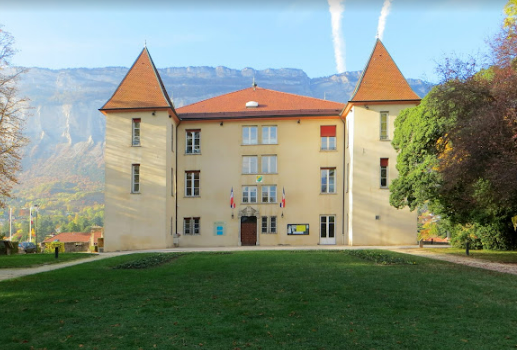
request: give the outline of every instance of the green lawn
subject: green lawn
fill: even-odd
[[[379,254],[361,254],[354,256],[339,251],[255,252],[225,253],[185,253],[160,266],[144,269],[114,269],[126,266],[144,266],[138,261],[151,254],[136,254],[107,259],[0,283],[1,349],[269,349],[506,349],[517,347],[517,276],[509,275],[400,254],[384,252],[395,265],[383,265],[367,259],[379,260]]]
[[[97,254],[81,253],[59,253],[57,260],[54,254],[45,254],[37,253],[35,254],[22,254],[4,255],[0,255],[0,269],[7,268],[25,268],[65,262],[92,257]]]
[[[487,260],[488,261],[504,263],[517,263],[517,251],[504,251],[482,250],[469,250],[469,257],[475,259]],[[465,249],[451,248],[426,248],[425,250],[431,251],[437,253],[450,254],[465,257],[467,257]]]

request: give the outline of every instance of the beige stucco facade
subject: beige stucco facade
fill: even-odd
[[[320,215],[335,215],[335,220],[336,244],[345,244],[342,233],[343,179],[343,122],[338,118],[329,118],[321,117],[310,119],[292,117],[287,119],[227,121],[197,122],[182,122],[178,129],[178,223],[185,217],[200,217],[200,235],[185,235],[182,226],[178,226],[180,245],[191,246],[240,246],[241,217],[249,207],[257,217],[257,245],[315,245],[320,243],[319,227]],[[322,152],[320,145],[320,125],[336,125],[337,138],[342,142],[336,150]],[[320,188],[320,168],[336,168],[336,188],[333,194],[322,194]],[[200,197],[185,197],[185,171],[200,171]],[[185,154],[185,134],[188,129],[199,129],[201,136],[201,154]],[[262,126],[276,126],[278,135],[276,144],[260,144]],[[242,139],[243,127],[256,126],[258,131],[258,143],[254,145],[244,145]],[[277,156],[277,173],[262,173],[261,168],[264,156]],[[276,200],[272,203],[262,203],[260,196],[262,186],[276,186]],[[261,217],[276,217],[277,230],[275,234],[261,232]],[[243,160],[245,156],[257,157],[258,172],[250,174],[243,174]],[[256,186],[258,194],[257,203],[243,202],[243,186]],[[296,225],[309,224],[309,235],[287,234],[287,224]],[[214,226],[218,223],[224,225],[225,231],[223,235],[217,235]],[[234,210],[230,206],[230,195],[232,187],[236,206]],[[286,208],[280,207],[283,189],[286,194]],[[262,182],[257,182],[257,176],[262,176]]]
[[[348,217],[347,231],[348,241],[350,245],[389,245],[416,244],[417,220],[417,212],[410,212],[407,208],[399,210],[389,205],[389,185],[398,174],[396,167],[396,160],[397,154],[391,143],[393,136],[395,119],[402,109],[414,106],[414,104],[371,104],[365,105],[355,105],[347,117],[347,125],[349,137],[345,151],[349,170],[349,177],[348,192],[345,188],[346,217]],[[387,187],[381,188],[380,158],[388,159]],[[380,138],[381,112],[388,112],[388,137],[384,139]]]
[[[173,240],[171,233],[171,218],[175,221],[175,204],[171,192],[171,168],[175,162],[175,157],[171,149],[171,136],[173,122],[166,111],[144,111],[140,112],[111,112],[106,120],[105,171],[105,230],[104,243],[106,251],[160,248],[172,246]],[[132,147],[132,118],[141,118],[141,146]],[[132,164],[140,164],[140,193],[132,193]]]
[[[389,205],[389,185],[397,175],[395,151],[391,145],[394,131],[394,122],[401,110],[418,104],[420,100],[411,89],[379,39],[349,104],[343,104],[264,89],[255,86],[175,109],[169,98],[146,47],[112,97],[101,110],[106,116],[105,164],[106,168],[104,251],[162,248],[177,246],[304,245],[332,244],[339,245],[391,245],[416,244],[417,214],[406,209],[398,210]],[[139,143],[134,144],[135,118],[138,122]],[[381,137],[381,113],[388,117],[382,128],[388,132]],[[381,184],[381,163],[385,175]],[[284,190],[285,206],[280,206]],[[232,192],[234,206],[229,205]],[[261,196],[266,188],[269,195]],[[137,165],[138,176],[133,172]]]

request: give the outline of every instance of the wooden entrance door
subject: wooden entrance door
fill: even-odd
[[[241,216],[241,246],[255,246],[257,241],[257,218],[254,216]]]

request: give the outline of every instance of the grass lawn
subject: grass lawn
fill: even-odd
[[[0,255],[0,269],[5,268],[25,268],[65,262],[92,257],[97,254],[81,253],[59,253],[57,260],[54,254],[46,254],[36,253],[34,254],[22,254],[4,255]]]
[[[388,260],[399,264],[385,265],[340,251],[256,251],[227,253],[186,253],[160,266],[144,269],[114,269],[124,263],[128,266],[143,266],[139,261],[151,254],[136,254],[98,261],[0,283],[1,349],[10,349],[293,349],[507,349],[517,347],[517,276],[476,269],[444,262],[387,252]],[[404,264],[409,260],[417,264]],[[371,254],[378,260],[379,254]]]
[[[426,248],[426,250],[438,253],[449,254],[465,257],[471,257],[471,258],[503,263],[517,263],[517,251],[505,251],[483,250],[470,250],[469,256],[466,255],[465,249],[453,248]]]

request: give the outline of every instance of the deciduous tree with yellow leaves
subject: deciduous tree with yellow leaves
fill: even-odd
[[[397,208],[409,206],[412,210],[426,203],[432,211],[439,215],[456,237],[456,243],[463,243],[468,240],[477,240],[484,248],[499,249],[509,249],[517,246],[517,236],[511,219],[517,214],[517,24],[513,18],[517,8],[516,1],[511,0],[505,9],[509,15],[500,32],[491,42],[491,54],[487,63],[481,66],[473,60],[465,61],[454,59],[447,60],[440,68],[444,81],[435,87],[422,101],[419,106],[403,111],[397,119],[393,146],[399,151],[397,163],[399,177],[392,182],[390,203]]]

